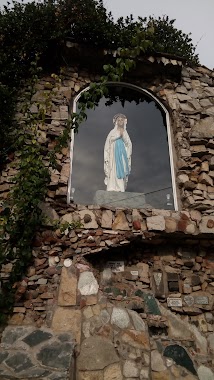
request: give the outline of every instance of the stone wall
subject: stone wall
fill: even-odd
[[[176,182],[179,189],[179,209],[195,208],[208,214],[213,213],[214,199],[214,189],[213,185],[214,171],[214,142],[213,138],[214,132],[214,72],[204,67],[189,68],[180,66],[181,62],[159,59],[159,68],[154,69],[160,71],[159,77],[155,71],[149,77],[147,68],[146,76],[143,64],[140,73],[128,77],[127,82],[137,85],[143,89],[149,90],[155,96],[166,106],[170,113],[170,122],[173,136],[174,156],[174,163],[176,171]],[[46,116],[46,124],[40,126],[40,142],[43,147],[45,161],[45,151],[53,148],[55,139],[64,128],[71,108],[72,101],[81,90],[88,86],[91,81],[99,80],[99,76],[79,67],[73,67],[66,70],[63,82],[60,87],[55,89],[56,93],[52,100],[52,109]],[[70,159],[69,148],[65,148],[57,156],[57,169],[51,169],[51,180],[47,200],[52,203],[55,201],[66,202],[67,186],[70,168]],[[5,199],[9,191],[13,177],[16,171],[12,161],[1,174],[0,198]],[[50,83],[54,83],[52,77],[45,77],[37,86],[38,90],[32,99],[36,102],[41,99],[43,92],[50,93]],[[172,80],[171,67],[179,64],[179,74]],[[37,107],[33,105],[32,112],[37,113]],[[151,70],[154,63],[150,62]]]
[[[33,261],[26,274],[18,285],[13,313],[6,328],[3,332],[0,348],[0,379],[88,380],[157,379],[214,380],[214,268],[213,253],[214,231],[214,154],[214,72],[203,67],[192,68],[184,67],[175,60],[159,58],[159,75],[145,75],[143,68],[126,80],[150,91],[168,107],[174,146],[174,157],[180,212],[151,209],[140,209],[108,208],[96,206],[67,205],[66,201],[70,162],[69,146],[57,155],[57,169],[51,169],[51,179],[45,204],[40,205],[47,218],[47,225],[43,225],[33,240]],[[64,127],[70,111],[71,100],[92,81],[100,79],[97,75],[79,67],[73,67],[66,70],[65,77],[52,102],[52,110],[46,116],[46,124],[40,126],[40,142],[45,152],[52,148]],[[16,170],[12,160],[1,174],[0,196],[2,200],[6,199]],[[44,90],[50,92],[50,84],[54,79],[46,77],[38,85],[34,100],[39,100]],[[13,266],[10,262],[2,267],[1,280],[5,282]],[[172,73],[177,64],[178,68],[174,80]],[[150,70],[155,61],[150,57]],[[32,106],[32,113],[37,112],[36,106]]]
[[[73,230],[55,230],[45,227],[35,238],[33,252],[34,260],[26,276],[18,286],[13,314],[3,335],[0,354],[2,361],[0,369],[5,376],[17,372],[14,378],[32,378],[32,373],[44,373],[46,379],[68,379],[76,373],[77,379],[96,379],[100,380],[121,379],[196,379],[213,378],[214,326],[214,287],[213,232],[207,227],[208,219],[197,211],[178,213],[160,210],[114,210],[82,208],[73,210],[61,216],[61,224],[73,216],[82,222],[84,228]],[[65,343],[70,353],[62,364],[56,343],[64,334],[68,334],[61,344],[62,355]],[[42,341],[36,338],[26,356],[26,341],[31,334],[40,335],[49,333]],[[24,367],[17,364],[16,359],[22,354],[27,363]],[[12,266],[6,265],[2,276],[6,277]],[[194,235],[192,231],[191,225],[196,227]],[[53,354],[57,357],[55,362],[51,359]],[[201,230],[206,220],[206,230]],[[12,334],[12,343],[7,341]]]

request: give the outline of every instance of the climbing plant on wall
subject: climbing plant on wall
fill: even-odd
[[[67,142],[72,127],[76,132],[86,117],[86,109],[95,107],[103,96],[107,96],[108,90],[106,85],[108,81],[121,81],[125,74],[134,68],[138,56],[156,50],[169,52],[175,55],[176,40],[181,46],[183,41],[185,49],[180,49],[179,54],[185,53],[185,57],[193,62],[198,60],[189,37],[176,30],[173,25],[173,21],[166,19],[140,19],[136,21],[131,17],[114,22],[111,15],[106,13],[102,1],[88,0],[61,0],[57,2],[46,1],[42,3],[33,2],[28,4],[13,2],[13,7],[5,6],[0,14],[0,34],[1,38],[0,57],[0,103],[2,110],[0,117],[1,151],[1,161],[6,161],[10,151],[16,151],[18,173],[14,180],[14,186],[9,198],[1,207],[0,230],[0,266],[9,262],[13,262],[13,269],[7,282],[2,282],[0,302],[0,310],[12,310],[13,303],[16,292],[16,284],[22,277],[31,259],[31,243],[35,232],[40,226],[42,219],[39,203],[44,200],[49,176],[48,169],[43,165],[41,148],[38,142],[38,123],[44,122],[44,116],[50,104],[52,92],[37,104],[38,110],[37,114],[31,114],[31,103],[36,84],[39,78],[42,64],[44,71],[57,70],[63,62],[61,52],[65,39],[69,38],[77,42],[91,44],[98,47],[110,47],[118,50],[113,64],[105,65],[100,82],[91,84],[89,91],[83,93],[80,99],[78,112],[72,115],[63,133],[58,140],[54,150],[49,154],[50,165],[54,166],[54,156]],[[17,122],[14,117],[16,110],[16,102],[18,95],[23,97],[22,108],[19,112],[24,116],[21,121]],[[174,32],[174,38],[163,43],[164,38],[158,39],[158,35],[161,31],[167,35]],[[59,81],[59,76],[53,75],[55,81]],[[24,83],[25,92],[21,92]],[[57,85],[54,81],[53,88]]]

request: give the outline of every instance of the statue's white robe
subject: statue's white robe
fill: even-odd
[[[116,168],[115,155],[115,141],[121,136],[116,125],[114,129],[110,131],[106,139],[104,150],[104,164],[105,180],[104,182],[107,186],[107,191],[125,192],[127,185],[128,179],[128,175],[123,179],[117,178]],[[129,168],[129,173],[131,170],[131,164],[132,144],[129,136],[125,128],[122,137],[124,143],[127,155]],[[125,167],[125,161],[124,164]]]

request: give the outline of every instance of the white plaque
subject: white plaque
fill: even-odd
[[[167,303],[169,307],[182,307],[182,299],[180,298],[172,298],[168,297],[167,299]]]
[[[131,275],[136,276],[138,276],[138,271],[131,271],[131,273],[130,271]]]
[[[111,269],[113,273],[114,272],[115,273],[120,272],[124,272],[124,261],[108,261],[107,263],[107,267]]]
[[[66,258],[64,261],[64,266],[68,268],[69,267],[72,265],[72,260],[70,258]]]

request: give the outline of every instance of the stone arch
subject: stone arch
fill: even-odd
[[[140,87],[129,83],[121,82],[119,83],[109,82],[109,87],[115,88],[116,86],[126,90],[130,90],[134,91],[144,97],[148,100],[153,102],[161,113],[163,118],[163,120],[166,130],[168,150],[169,163],[169,167],[171,179],[171,183],[173,199],[174,209],[178,211],[178,201],[176,185],[175,178],[175,173],[173,151],[172,136],[170,124],[170,118],[168,110],[162,102],[156,96],[146,89]],[[73,198],[72,193],[74,189],[72,186],[72,172],[73,162],[74,140],[74,133],[72,130],[71,134],[71,138],[70,161],[71,163],[70,168],[70,172],[68,186],[68,190],[67,203],[69,204]],[[77,104],[83,92],[88,91],[89,87],[84,88],[75,98],[73,102],[73,112],[76,112],[77,108]],[[155,206],[155,208],[165,208],[163,207],[159,207]],[[82,203],[81,201],[77,203]]]

